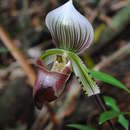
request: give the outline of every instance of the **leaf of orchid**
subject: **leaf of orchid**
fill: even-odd
[[[98,87],[95,82],[95,81],[92,80],[91,76],[90,76],[88,71],[86,67],[83,63],[81,59],[74,53],[72,52],[68,52],[68,56],[69,56],[72,62],[72,64],[73,70],[75,74],[79,79],[83,86],[82,86],[84,91],[87,92],[85,93],[89,95],[87,96],[90,96],[100,93],[100,91]]]
[[[41,57],[40,58],[45,61],[43,62],[47,65],[52,62],[54,61],[56,55],[61,54],[61,56],[64,52],[64,50],[60,49],[50,49],[46,51],[42,54],[41,53]]]
[[[119,112],[111,110],[112,111],[107,111],[103,113],[100,114],[99,123],[100,124],[102,124],[107,121],[117,117],[123,113]]]
[[[119,123],[127,130],[129,129],[129,122],[123,115],[119,115],[118,120]]]
[[[120,109],[118,107],[115,99],[111,97],[105,96],[104,99],[106,105],[110,107],[115,111],[120,112]],[[118,118],[118,122],[127,130],[128,130],[129,122],[125,117],[124,115],[119,115]]]
[[[115,111],[120,112],[119,108],[118,107],[115,99],[111,97],[107,96],[105,96],[104,99],[106,105],[110,107]]]
[[[112,76],[105,73],[99,71],[89,70],[92,76],[93,77],[106,83],[110,84],[123,90],[130,94],[130,90],[122,83],[118,80]]]

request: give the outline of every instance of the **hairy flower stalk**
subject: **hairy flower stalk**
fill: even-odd
[[[41,55],[41,59],[44,63],[45,65],[42,64],[38,65],[38,74],[34,90],[34,95],[36,104],[39,104],[36,106],[42,106],[43,102],[47,101],[48,102],[55,100],[62,93],[63,89],[66,85],[67,80],[69,77],[71,73],[72,72],[67,70],[72,70],[80,82],[83,89],[88,96],[91,96],[100,93],[100,91],[98,87],[91,77],[88,70],[78,55],[83,53],[91,44],[93,40],[94,32],[93,34],[93,29],[89,21],[81,14],[76,10],[73,4],[72,0],[69,0],[68,2],[52,11],[47,14],[45,21],[46,25],[52,36],[52,38],[57,48],[55,49],[51,49],[46,51]],[[49,71],[45,68],[51,64],[53,64],[51,70]],[[48,78],[51,83],[51,85],[48,81]],[[46,96],[50,94],[48,93],[51,93],[49,97]]]

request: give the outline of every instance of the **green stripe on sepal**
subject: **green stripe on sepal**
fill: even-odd
[[[85,65],[84,65],[82,60],[81,60],[79,56],[78,57],[75,53],[71,52],[68,52],[68,56],[69,56],[72,62],[72,64],[73,70],[75,74],[79,79],[83,86],[82,87],[84,91],[85,91],[88,96],[90,96],[100,93],[100,89],[99,88],[96,84],[94,80],[93,80],[89,74],[89,72]]]
[[[48,49],[50,50],[46,50],[43,54],[41,54],[40,58],[44,60],[44,59],[48,58],[48,57],[53,55],[64,54],[66,52],[64,50],[60,49]]]
[[[55,59],[56,55],[63,55],[64,54],[65,56],[64,52],[65,54],[65,51],[61,49],[48,49],[50,50],[46,50],[42,55],[41,53],[40,59],[45,61],[44,62],[47,66],[50,62],[51,64]]]

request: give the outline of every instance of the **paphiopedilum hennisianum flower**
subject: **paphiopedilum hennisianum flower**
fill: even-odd
[[[72,0],[69,0],[68,2],[54,10],[48,13],[45,20],[46,25],[52,36],[52,38],[57,48],[55,49],[50,49],[46,51],[41,55],[41,59],[45,64],[47,66],[51,63],[53,63],[51,70],[47,70],[43,64],[44,63],[39,63],[39,71],[36,82],[34,90],[34,95],[35,101],[37,106],[40,107],[44,101],[52,101],[56,99],[62,92],[71,73],[73,71],[76,76],[78,78],[82,85],[83,90],[85,91],[88,96],[94,95],[100,93],[100,91],[98,87],[89,74],[88,70],[78,55],[83,53],[90,45],[92,42],[94,35],[93,29],[89,21],[75,9]],[[47,83],[50,82],[52,83]]]

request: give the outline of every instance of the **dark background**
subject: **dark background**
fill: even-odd
[[[33,76],[34,72],[36,73],[35,61],[40,55],[43,51],[50,48],[54,48],[51,38],[50,34],[47,29],[44,22],[46,14],[51,10],[61,5],[67,1],[63,0],[0,0],[0,130],[41,130],[39,129],[52,130],[52,124],[45,106],[41,111],[36,110],[33,103],[32,90],[32,86],[28,82],[28,71],[24,71],[23,67],[19,62],[19,61],[23,62],[25,69],[26,67],[26,60],[29,64],[29,68],[31,65],[31,70],[34,71],[31,77],[33,83]],[[81,57],[85,63],[89,68],[94,68],[98,70],[101,70],[114,76],[125,84],[130,89],[130,26],[130,2],[127,0],[74,0],[74,4],[77,9],[85,16],[89,19],[93,26],[95,31],[95,37],[93,45],[82,54]],[[109,129],[106,123],[101,128],[98,124],[99,111],[96,106],[93,97],[89,98],[85,96],[83,90],[82,92],[77,86],[74,90],[71,88],[66,90],[62,96],[55,102],[51,104],[55,115],[58,116],[58,128],[54,128],[54,130],[70,130],[65,125],[73,123],[88,124],[96,128],[105,130]],[[130,111],[130,96],[126,93],[112,86],[104,84],[100,82],[99,85],[101,89],[102,94],[111,96],[115,98],[121,111]],[[113,123],[117,126],[118,130],[124,129],[113,119]],[[13,48],[18,48],[18,50],[10,50],[10,44],[14,44]],[[25,58],[25,61],[15,58],[20,55]],[[3,40],[7,37],[7,41]]]

